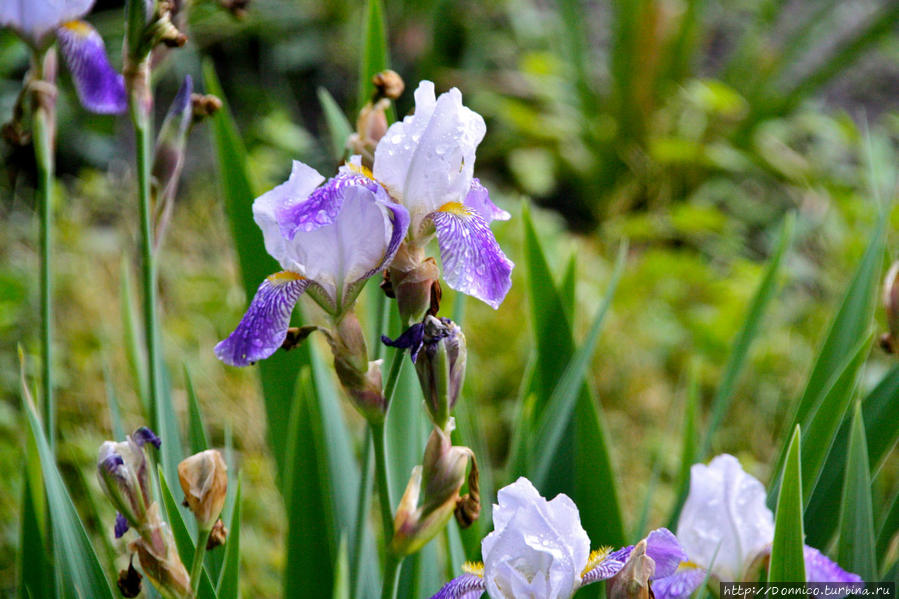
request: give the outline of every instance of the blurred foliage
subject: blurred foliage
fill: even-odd
[[[661,462],[649,519],[655,524],[674,499],[679,463],[675,448],[688,370],[696,372],[700,398],[708,406],[729,349],[776,240],[776,224],[789,208],[797,211],[795,241],[782,269],[783,286],[772,304],[714,448],[737,454],[750,471],[766,480],[789,417],[787,402],[799,394],[830,315],[877,216],[870,185],[893,198],[899,140],[897,3],[886,0],[847,3],[802,1],[620,0],[600,3],[504,1],[386,1],[392,64],[412,88],[420,78],[434,79],[441,90],[456,84],[489,124],[475,170],[513,220],[494,229],[516,267],[512,291],[499,312],[469,301],[465,326],[471,352],[466,394],[483,424],[491,453],[483,460],[501,471],[506,461],[520,373],[530,354],[531,333],[522,327],[526,306],[520,199],[529,195],[551,211],[534,211],[536,228],[559,280],[572,254],[578,268],[573,333],[579,343],[612,274],[614,253],[623,238],[631,239],[631,251],[588,378],[605,411],[624,514],[634,518],[649,483],[654,454]],[[81,506],[101,505],[99,517],[86,519],[95,534],[113,543],[104,524],[111,519],[91,471],[98,440],[112,436],[105,408],[104,363],[108,365],[128,429],[138,425],[139,403],[127,364],[119,306],[120,262],[135,262],[136,213],[130,134],[125,120],[82,113],[65,78],[60,99],[56,259],[57,343],[62,470]],[[265,416],[253,371],[224,368],[210,350],[239,318],[245,302],[213,173],[207,131],[193,137],[159,274],[164,342],[181,421],[186,422],[186,392],[180,365],[189,364],[214,447],[233,429],[243,483],[242,587],[248,597],[279,594],[285,518],[265,440]],[[248,148],[251,174],[260,190],[284,179],[294,158],[331,173],[335,165],[317,88],[328,90],[353,122],[359,96],[362,4],[348,0],[330,2],[256,1],[244,20],[236,20],[208,0],[196,3],[190,18],[190,45],[168,56],[158,69],[158,119],[186,73],[201,81],[201,57],[212,57]],[[32,152],[3,144],[0,195],[0,577],[0,595],[14,585],[23,444],[15,346],[37,353],[37,225],[32,210]],[[0,121],[8,118],[28,62],[25,46],[4,30],[0,34]],[[101,1],[90,19],[102,31],[116,65],[121,35],[121,3]],[[894,459],[875,479],[874,516],[896,487],[899,468]],[[870,390],[889,364],[876,354],[861,384]],[[867,129],[882,179],[870,183],[864,148]],[[397,103],[401,115],[412,105],[409,91]]]

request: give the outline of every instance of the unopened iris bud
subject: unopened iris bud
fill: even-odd
[[[225,500],[227,488],[227,466],[219,451],[215,450],[207,450],[189,457],[178,464],[179,481],[189,508],[196,518],[200,529],[206,531],[211,530],[222,510]]]
[[[190,577],[181,560],[170,527],[158,517],[158,506],[154,503],[148,514],[147,534],[138,538],[129,545],[129,549],[137,554],[143,571],[163,597],[167,599],[194,599],[194,594],[191,588]]]
[[[421,321],[427,313],[436,314],[439,304],[439,291],[435,294],[435,286],[439,289],[440,270],[433,258],[425,256],[423,247],[404,243],[400,247],[387,272],[391,295],[396,298],[399,312],[404,323],[408,326]]]
[[[147,514],[151,501],[148,464],[143,448],[148,443],[159,449],[161,443],[159,439],[150,429],[143,427],[136,431],[123,442],[106,441],[101,446],[98,453],[97,472],[101,487],[118,512],[115,527],[115,534],[118,539],[130,526],[141,528],[147,520]]]
[[[885,311],[888,328],[888,332],[884,333],[880,338],[880,344],[884,351],[892,354],[899,353],[899,261],[892,264],[886,276],[883,284],[882,301]]]
[[[382,392],[381,360],[369,361],[364,335],[358,319],[353,312],[347,312],[335,324],[335,328],[328,337],[334,359],[335,370],[343,387],[357,408],[369,422],[383,422],[386,410],[386,404]]]
[[[394,341],[383,336],[384,343],[390,346],[409,349],[413,360],[429,413],[436,427],[443,429],[446,425],[461,390],[464,379],[467,357],[466,341],[461,329],[449,319],[428,315],[423,322],[412,326],[400,337]]]
[[[391,551],[400,556],[412,554],[417,551],[440,531],[452,516],[460,499],[459,492],[465,480],[465,474],[469,459],[475,457],[469,448],[452,446],[448,431],[435,428],[432,432],[427,444],[422,465],[414,468],[396,513],[394,524],[394,535],[391,545]],[[451,421],[447,429],[452,430]]]

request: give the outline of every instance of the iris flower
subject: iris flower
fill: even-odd
[[[493,204],[486,189],[473,175],[476,148],[485,135],[486,126],[481,116],[463,105],[461,93],[455,88],[436,97],[432,81],[422,81],[414,93],[415,109],[413,114],[391,125],[376,147],[373,168],[374,178],[385,187],[392,199],[407,208],[411,221],[406,242],[414,246],[423,246],[436,234],[441,256],[443,276],[450,287],[481,300],[495,308],[502,302],[511,285],[510,273],[514,265],[501,250],[489,226],[492,220],[506,220],[511,216]]]
[[[269,356],[279,348],[286,338],[290,315],[301,294],[307,292],[320,306],[337,320],[351,308],[366,279],[389,264],[407,231],[410,216],[405,208],[391,201],[384,190],[359,163],[357,156],[349,164],[342,167],[337,175],[321,185],[325,178],[312,168],[295,160],[289,180],[256,199],[253,205],[254,220],[262,230],[266,251],[279,262],[283,270],[268,277],[259,287],[245,315],[233,333],[215,347],[215,354],[224,362],[233,366],[244,366]]]
[[[56,39],[71,73],[80,102],[87,110],[97,113],[122,113],[128,107],[123,77],[112,68],[108,60],[102,38],[91,25],[78,19],[88,13],[94,4],[94,0],[3,0],[0,4],[0,25],[11,28],[36,51],[43,51]]]
[[[493,507],[494,530],[482,542],[483,564],[466,564],[466,573],[447,583],[432,599],[477,599],[485,590],[492,599],[569,599],[580,587],[602,580],[610,579],[623,570],[634,548],[629,546],[613,551],[608,548],[590,552],[590,540],[580,523],[578,508],[568,496],[559,493],[551,502],[543,498],[529,481],[524,477],[498,491],[498,504]],[[654,562],[654,572],[649,580],[657,581],[671,575],[686,556],[674,535],[666,529],[661,528],[650,533],[643,544],[646,553]]]
[[[736,458],[726,453],[714,458],[708,465],[696,464],[691,467],[690,491],[679,518],[677,536],[686,551],[689,561],[682,563],[677,573],[666,582],[676,588],[664,589],[667,599],[677,599],[689,595],[704,579],[708,570],[709,576],[723,582],[745,581],[752,578],[754,569],[760,566],[769,555],[774,536],[774,517],[766,502],[766,493],[762,483],[744,471]],[[860,576],[845,571],[815,548],[805,546],[804,553],[807,582],[861,582]]]

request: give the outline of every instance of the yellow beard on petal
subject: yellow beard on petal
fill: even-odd
[[[303,280],[305,277],[296,273],[289,271],[282,271],[271,275],[267,277],[267,280],[275,284],[282,283],[299,280]]]
[[[469,216],[473,212],[462,204],[462,203],[455,201],[444,203],[437,211],[440,212],[451,213],[460,216]]]
[[[585,567],[581,574],[581,578],[591,570],[598,566],[609,554],[613,548],[605,546],[607,547],[601,547],[595,550],[590,554]]]
[[[91,28],[83,21],[74,20],[64,23],[61,27],[73,32],[77,35],[81,37],[88,37],[91,33]]]
[[[464,563],[461,568],[463,572],[475,575],[479,577],[483,578],[484,574],[484,564],[481,562],[469,562]]]
[[[354,164],[347,161],[346,165],[349,170],[365,177],[372,180],[375,180],[372,171],[367,167],[363,165],[359,164]]]

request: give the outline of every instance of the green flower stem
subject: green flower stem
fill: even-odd
[[[41,332],[42,368],[41,376],[42,384],[42,404],[46,433],[51,449],[55,452],[56,440],[55,430],[56,410],[53,388],[52,363],[52,324],[51,283],[52,276],[51,261],[52,217],[52,184],[54,168],[51,115],[45,107],[38,105],[33,115],[33,138],[38,174],[39,195],[41,199],[40,232],[41,271],[40,278]]]
[[[395,556],[392,552],[388,552],[387,559],[385,564],[384,577],[381,595],[381,599],[395,599],[397,591],[399,577],[400,567],[403,558]]]
[[[150,183],[152,160],[153,137],[150,112],[147,108],[139,90],[130,90],[129,105],[136,136],[136,154],[138,182],[141,241],[144,329],[147,351],[149,390],[150,421],[155,423],[158,406],[159,380],[159,357],[156,316],[156,270],[151,217],[151,190]]]
[[[351,587],[350,596],[354,599],[359,599],[361,588],[361,581],[365,532],[365,526],[370,507],[372,464],[372,435],[370,430],[366,436],[362,460],[362,474],[359,486],[359,492],[356,513],[356,520],[354,530],[353,544],[350,556],[351,571],[350,576]]]
[[[202,572],[202,566],[206,551],[206,546],[212,530],[200,530],[198,533],[197,543],[190,572],[191,587],[193,596],[196,596]]]

